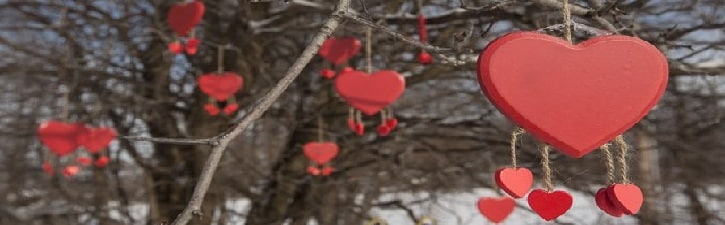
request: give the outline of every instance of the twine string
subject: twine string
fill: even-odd
[[[615,138],[615,142],[620,150],[619,154],[619,160],[621,176],[621,181],[623,184],[627,184],[631,182],[630,181],[628,177],[628,173],[627,154],[629,150],[629,147],[622,135],[620,135]]]
[[[516,148],[517,140],[519,137],[521,135],[525,133],[525,130],[522,128],[518,128],[514,130],[511,135],[511,154],[512,166],[515,170],[517,167],[517,163]]]
[[[367,27],[366,30],[366,59],[367,73],[370,74],[372,73],[372,48],[371,44],[372,40],[372,29],[371,27]]]
[[[221,45],[217,45],[218,52],[217,57],[218,62],[217,63],[217,72],[218,74],[222,74],[224,71],[223,65],[224,63],[224,47]]]
[[[600,148],[605,157],[606,163],[605,162],[606,167],[607,177],[607,183],[608,185],[613,184],[614,180],[615,180],[614,167],[615,167],[614,163],[614,159],[612,154],[610,150],[610,144],[608,143],[603,145]]]
[[[562,14],[564,21],[564,34],[565,38],[568,42],[572,43],[572,31],[571,24],[572,26],[571,14],[569,4],[569,0],[563,0],[562,7]]]
[[[318,123],[317,130],[318,138],[318,142],[323,142],[324,140],[324,121],[323,123],[322,115],[318,115],[317,122]]]
[[[550,148],[548,145],[544,144],[541,148],[542,160],[541,159],[542,168],[544,175],[543,180],[547,191],[550,192],[553,190],[552,175],[552,171],[551,171],[549,155]]]

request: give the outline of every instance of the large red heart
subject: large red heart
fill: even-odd
[[[199,77],[197,81],[200,88],[202,92],[208,95],[218,101],[225,101],[231,96],[242,88],[243,84],[243,78],[237,74],[233,72],[226,72],[223,74],[205,74]]]
[[[169,25],[176,34],[181,37],[185,37],[191,30],[195,26],[200,22],[203,16],[205,8],[203,3],[200,1],[194,1],[189,3],[179,3],[172,6],[168,12],[167,17],[167,21]]]
[[[608,191],[609,187],[605,187],[607,188],[602,188],[598,190],[595,196],[595,202],[598,207],[603,211],[608,214],[614,217],[621,217],[623,213],[609,198],[608,195]]]
[[[318,53],[321,57],[333,63],[338,65],[344,63],[355,55],[359,52],[361,46],[361,42],[357,39],[353,37],[345,37],[341,38],[329,37],[321,46]]]
[[[666,58],[653,46],[646,42],[636,38],[625,36],[602,36],[574,45],[558,38],[533,32],[516,32],[501,37],[490,43],[486,50],[480,54],[478,65],[478,78],[483,91],[497,108],[509,118],[535,136],[572,157],[581,157],[627,130],[640,120],[653,107],[663,94],[667,83],[668,70]]]
[[[107,147],[110,143],[117,135],[115,130],[111,128],[89,128],[79,136],[79,142],[88,152],[92,153],[96,153],[103,149]]]
[[[346,72],[339,75],[335,82],[335,87],[339,95],[350,105],[367,115],[373,115],[393,102],[401,96],[405,89],[405,82],[404,77],[394,71],[388,70],[381,70],[370,75],[361,71],[356,71]]]
[[[303,146],[303,150],[305,155],[311,160],[320,165],[327,163],[331,160],[338,154],[339,148],[337,144],[333,142],[309,142]]]
[[[37,134],[41,142],[51,150],[52,152],[61,157],[75,151],[79,146],[79,136],[86,132],[86,128],[83,124],[77,123],[65,123],[57,121],[48,121],[41,124],[37,130]]]
[[[641,190],[637,185],[631,184],[614,184],[607,189],[607,195],[610,201],[622,211],[626,214],[636,214],[642,206],[643,202],[643,194]]]
[[[494,223],[499,223],[506,219],[513,211],[515,207],[515,203],[513,199],[507,197],[495,198],[487,197],[483,197],[485,198],[480,198],[477,204],[479,210],[481,214],[489,220]]]
[[[508,194],[515,198],[520,198],[526,195],[530,189],[533,184],[533,175],[529,169],[525,168],[502,168],[497,170],[495,174],[495,181],[498,186],[504,191]]]
[[[540,189],[536,189],[528,195],[528,202],[533,211],[537,213],[540,217],[547,221],[555,219],[562,215],[571,208],[573,201],[571,195],[564,191],[559,191],[549,192]]]

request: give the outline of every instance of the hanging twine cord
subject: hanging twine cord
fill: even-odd
[[[372,29],[371,27],[367,27],[366,30],[366,59],[367,73],[370,74],[372,73],[372,48],[371,44],[372,40]]]
[[[221,45],[217,45],[218,52],[217,57],[218,57],[217,68],[217,72],[218,74],[222,74],[224,71],[223,64],[224,66],[224,47]]]
[[[623,184],[627,184],[631,182],[630,181],[628,177],[628,173],[627,154],[629,150],[629,147],[622,135],[620,135],[615,138],[615,142],[617,145],[620,151],[619,159],[621,176],[621,181]]]
[[[323,120],[321,115],[318,115],[317,121],[318,123],[317,131],[318,135],[318,142],[323,142],[324,140],[324,125]]]
[[[549,155],[550,148],[548,145],[544,144],[541,148],[542,158],[541,162],[544,175],[543,180],[546,188],[549,193],[553,190],[552,175],[552,171],[551,171]]]
[[[572,43],[572,22],[570,9],[568,0],[563,0],[562,7],[562,14],[564,21],[564,34],[565,38],[568,42]]]
[[[525,130],[522,128],[518,128],[514,130],[511,135],[511,143],[510,141],[511,147],[511,154],[512,166],[515,170],[517,167],[517,163],[516,146],[518,137],[525,133]]]
[[[614,163],[614,159],[612,154],[610,150],[610,144],[609,143],[602,145],[600,148],[604,156],[606,161],[605,166],[606,164],[607,178],[607,184],[611,184],[613,183],[615,179],[614,168],[615,167]]]

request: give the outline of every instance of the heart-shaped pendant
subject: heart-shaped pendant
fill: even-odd
[[[218,101],[225,101],[231,96],[241,89],[243,85],[243,78],[237,74],[233,72],[226,72],[222,74],[205,74],[201,76],[196,80],[202,92],[213,98]]]
[[[353,37],[345,37],[341,38],[329,37],[320,47],[318,54],[323,58],[337,65],[344,63],[350,59],[359,52],[361,46],[361,42],[357,39]]]
[[[106,156],[101,156],[95,161],[94,166],[96,166],[98,168],[102,168],[106,166],[110,161],[110,158]]]
[[[501,168],[495,172],[495,181],[498,187],[511,196],[515,198],[520,198],[524,196],[528,193],[531,188],[533,184],[533,174],[529,169],[525,168]]]
[[[339,148],[337,144],[333,142],[309,142],[303,146],[303,150],[305,155],[311,160],[320,165],[327,163],[335,157],[339,153]]]
[[[623,213],[613,202],[612,203],[608,196],[608,189],[611,187],[606,187],[598,190],[595,196],[595,202],[598,207],[603,211],[608,214],[614,217],[620,217],[624,214]]]
[[[360,71],[356,71],[346,72],[339,75],[335,82],[335,87],[338,93],[346,102],[366,115],[372,115],[391,104],[401,96],[405,89],[405,81],[403,76],[394,71],[388,70],[384,70],[370,74]]]
[[[484,197],[480,198],[477,204],[479,210],[481,214],[493,223],[500,223],[508,217],[513,211],[515,207],[515,201],[508,197],[493,198],[491,197]]]
[[[41,142],[51,151],[60,157],[64,156],[75,151],[80,146],[79,138],[87,129],[83,124],[77,123],[65,123],[57,121],[48,121],[41,124],[37,130],[37,134]]]
[[[200,1],[194,1],[187,3],[178,3],[171,7],[167,15],[167,22],[171,28],[177,35],[181,37],[186,37],[191,30],[200,22],[203,16],[205,8],[203,3]]]
[[[478,59],[478,76],[481,87],[492,103],[506,116],[528,132],[572,157],[582,157],[630,128],[648,113],[664,93],[668,77],[667,60],[654,46],[638,38],[616,35],[595,37],[577,45],[573,45],[562,39],[534,32],[515,32],[492,41]]]
[[[572,207],[573,200],[570,194],[564,191],[559,191],[549,192],[540,189],[536,189],[528,195],[528,201],[529,205],[533,211],[537,213],[540,217],[547,221],[550,221],[555,219],[562,215]]]
[[[641,207],[644,199],[643,194],[641,190],[637,185],[631,184],[614,184],[607,189],[607,195],[610,201],[618,208],[624,213],[629,215],[637,213]]]
[[[107,147],[110,143],[117,135],[115,130],[111,128],[89,128],[80,135],[78,139],[80,143],[88,152],[93,153],[97,153],[101,150]]]

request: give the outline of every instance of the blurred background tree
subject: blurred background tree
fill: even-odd
[[[186,207],[210,147],[129,141],[119,137],[108,153],[114,161],[105,169],[89,169],[70,179],[42,173],[43,149],[33,131],[45,120],[54,119],[114,127],[123,136],[206,138],[225,131],[254,107],[253,102],[269,90],[293,62],[333,10],[336,1],[204,1],[207,11],[197,32],[203,42],[197,55],[172,55],[165,48],[174,37],[165,22],[166,12],[176,1],[162,0],[110,1],[34,0],[0,0],[0,121],[0,224],[163,224],[171,221]],[[374,69],[395,69],[406,77],[407,91],[392,107],[401,124],[388,138],[375,135],[378,117],[365,118],[368,133],[360,138],[346,128],[347,107],[335,94],[330,81],[317,75],[324,63],[316,57],[273,107],[230,145],[203,205],[203,216],[190,224],[333,224],[360,224],[377,212],[401,210],[411,217],[404,224],[431,212],[420,208],[439,205],[440,195],[471,192],[475,188],[492,188],[491,171],[509,164],[509,136],[514,127],[482,95],[475,78],[475,58],[490,40],[512,30],[534,30],[561,23],[559,0],[516,1],[512,0],[424,0],[422,10],[411,0],[357,0],[351,6],[362,17],[410,37],[416,36],[417,11],[425,13],[432,45],[456,49],[453,56],[469,63],[454,65],[436,57],[432,65],[422,66],[414,58],[420,50],[379,31],[372,34]],[[647,195],[644,209],[632,220],[644,225],[689,224],[708,225],[725,224],[725,139],[725,77],[725,6],[721,0],[678,1],[656,0],[571,0],[573,21],[604,30],[641,38],[660,48],[668,56],[671,77],[667,92],[657,107],[625,136],[635,149],[632,159],[633,177]],[[218,45],[225,46],[225,67],[245,77],[245,89],[236,95],[242,108],[236,117],[210,117],[202,110],[207,98],[195,86],[196,75],[216,70]],[[596,152],[578,160],[554,153],[555,183],[589,195],[605,182],[604,165]],[[325,136],[341,145],[341,154],[332,162],[337,171],[327,178],[311,177],[304,172],[308,162],[300,146],[317,138],[317,117],[325,118]],[[540,174],[535,139],[525,136],[520,152],[519,162]],[[364,41],[365,26],[346,20],[333,36],[356,36]],[[389,197],[401,193],[425,193],[422,198]],[[350,65],[364,68],[362,53],[354,58]],[[565,217],[556,223],[585,224]],[[466,203],[474,211],[475,198]],[[589,38],[577,31],[577,40]],[[604,220],[617,225],[617,220]]]

